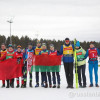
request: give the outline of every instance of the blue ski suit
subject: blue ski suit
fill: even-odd
[[[90,84],[93,84],[93,70],[94,68],[95,80],[95,84],[98,84],[98,60],[97,59],[93,61],[94,60],[89,59],[88,64],[89,62],[89,74],[90,80]],[[89,50],[87,50],[85,57],[86,59],[89,55]],[[98,48],[97,50],[98,56],[100,54]],[[89,49],[94,50],[96,48],[91,48]]]

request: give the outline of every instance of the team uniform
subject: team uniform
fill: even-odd
[[[7,50],[6,59],[14,58],[14,50],[11,51]],[[14,79],[10,79],[10,85],[13,89],[14,87]],[[9,88],[9,80],[7,80],[7,88]]]
[[[35,53],[35,55],[39,55],[40,51],[42,51],[41,45],[40,47],[38,47],[37,46],[33,48]],[[39,87],[39,72],[36,72],[36,86],[34,87]],[[41,73],[41,82],[42,80],[41,85],[43,84],[42,81],[43,83],[42,78],[42,71]]]
[[[50,72],[42,72],[42,83],[46,82],[45,83],[45,86],[43,87],[47,88],[48,86],[47,81],[47,77],[48,75],[49,85],[50,89],[52,86],[51,80],[51,76]],[[49,50],[48,52],[48,50],[43,50],[38,54],[41,55],[48,55]]]
[[[57,88],[60,88],[60,76],[59,72],[52,72],[53,82],[54,85],[53,88],[56,88],[56,77],[57,75],[57,81],[58,85]],[[50,49],[49,54],[51,56],[59,55],[57,53],[57,50],[51,51]],[[56,73],[56,76],[55,75]]]
[[[14,59],[17,59],[17,63],[20,64],[20,62],[23,62],[23,53],[21,52],[16,51],[14,54]],[[21,80],[21,82],[22,86],[21,87],[24,85],[24,77],[22,75]],[[16,86],[18,89],[19,85],[19,78],[15,79],[17,80],[17,86]],[[23,71],[23,70],[22,69],[22,71]]]
[[[95,85],[98,86],[98,60],[99,50],[98,49],[94,47],[95,48],[89,48],[86,53],[85,57],[87,58],[89,55],[89,62],[88,60],[89,65],[89,69],[90,83],[90,87],[94,86],[93,85],[93,72],[92,74],[94,68],[95,78]]]
[[[6,56],[7,50],[5,49],[0,51],[0,57],[3,59],[1,60],[0,61],[3,61],[7,58],[4,58],[6,57],[2,58],[5,54]],[[2,80],[2,85],[3,83],[2,87],[5,87],[5,80]]]
[[[86,87],[86,78],[85,74],[86,64],[85,56],[86,52],[82,47],[79,47],[79,49],[76,49],[77,62],[78,76],[79,86],[82,87]],[[83,85],[81,81],[83,78]],[[81,80],[81,75],[82,75],[82,79]]]
[[[27,74],[29,70],[30,80],[29,86],[32,87],[32,73],[31,68],[32,64],[32,59],[30,58],[32,58],[34,54],[34,50],[32,48],[31,50],[27,49],[25,54],[25,58],[24,71],[24,87],[26,87],[27,78]],[[28,69],[28,64],[31,64],[30,67],[30,69]],[[27,62],[26,60],[27,58]]]
[[[67,81],[68,87],[73,88],[73,63],[74,61],[73,56],[74,48],[74,44],[73,46],[70,42],[67,46],[67,44],[62,45],[60,50],[60,54],[63,54],[63,59],[65,72],[66,78]]]

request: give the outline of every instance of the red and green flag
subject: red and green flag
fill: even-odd
[[[59,72],[61,67],[61,56],[53,55],[55,56],[51,55],[53,56],[49,55],[37,55],[33,57],[33,65],[31,69],[32,71],[39,72]]]

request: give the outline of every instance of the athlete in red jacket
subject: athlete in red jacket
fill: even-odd
[[[19,63],[23,62],[23,53],[21,51],[21,46],[19,44],[17,47],[17,50],[14,54],[14,59],[17,59],[18,64]],[[23,87],[24,83],[24,78],[23,77],[21,78],[22,82],[21,85],[22,83],[21,87]],[[16,88],[19,88],[19,78],[17,78],[17,84]]]
[[[2,51],[1,49],[0,54],[0,62],[5,60],[6,58],[6,53],[7,53],[5,44],[3,43],[1,46]],[[5,80],[2,80],[2,88],[5,87]]]

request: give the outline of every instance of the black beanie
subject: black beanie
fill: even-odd
[[[69,38],[65,38],[65,40],[69,40]]]

